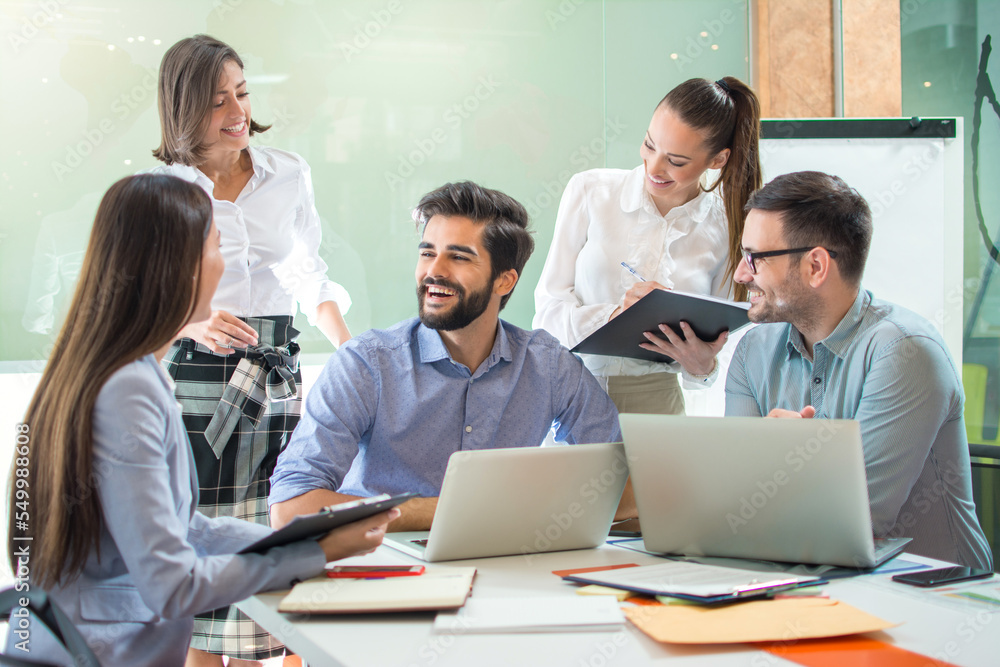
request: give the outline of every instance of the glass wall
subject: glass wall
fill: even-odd
[[[994,52],[987,61],[983,56],[986,41],[1000,39],[1000,4],[992,0],[904,0],[900,3],[901,19],[903,114],[909,116],[955,116],[964,118],[965,150],[965,175],[964,220],[954,220],[954,230],[964,236],[964,296],[963,379],[966,395],[966,422],[971,445],[1000,445],[1000,267],[990,251],[1000,235],[1000,158],[996,148],[1000,143],[1000,106],[977,98],[977,80],[984,85],[988,76],[995,90],[1000,90],[1000,54]],[[983,526],[994,545],[995,557],[1000,563],[1000,551],[997,546],[1000,533],[1000,476],[997,469],[978,465],[973,468],[977,507]]]
[[[332,279],[346,286],[355,303],[345,318],[353,332],[388,325],[416,314],[413,282],[416,236],[409,212],[422,194],[450,180],[469,179],[506,191],[527,205],[537,230],[537,249],[504,316],[519,326],[529,326],[533,311],[532,293],[548,247],[558,201],[566,181],[575,172],[598,166],[633,167],[652,108],[668,89],[689,77],[747,76],[747,4],[730,0],[558,0],[460,1],[352,0],[348,2],[245,0],[159,2],[127,0],[76,2],[52,0],[1,6],[0,85],[5,97],[0,122],[6,130],[0,161],[0,285],[0,370],[37,370],[46,357],[70,299],[98,198],[115,179],[157,165],[150,152],[160,141],[155,99],[158,63],[167,48],[182,37],[204,31],[232,44],[244,59],[255,119],[274,126],[253,141],[297,152],[310,162],[323,229],[322,253]],[[315,364],[333,349],[300,316],[304,350]]]

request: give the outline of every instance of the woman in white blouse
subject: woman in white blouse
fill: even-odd
[[[351,303],[344,289],[326,278],[327,266],[319,255],[321,231],[308,164],[296,154],[274,148],[249,146],[250,135],[269,129],[254,121],[242,61],[231,47],[211,37],[200,35],[179,41],[166,52],[161,63],[158,100],[162,137],[154,155],[167,165],[153,170],[177,176],[201,186],[211,199],[226,267],[207,320],[187,325],[163,362],[174,381],[196,460],[200,490],[199,510],[209,516],[232,516],[267,525],[269,480],[278,456],[300,417],[297,331],[291,325],[297,304],[337,347],[351,337],[342,316]],[[282,653],[282,646],[232,606],[197,617],[188,664],[222,666],[222,655],[231,656],[230,665],[249,664]]]
[[[731,280],[741,258],[740,245],[746,200],[763,183],[759,159],[760,109],[754,91],[733,76],[714,82],[694,78],[676,87],[657,105],[639,151],[643,164],[632,170],[596,169],[576,174],[568,183],[559,206],[552,244],[535,293],[536,313],[532,326],[545,329],[570,348],[654,289],[672,289],[741,300],[746,299],[746,289]],[[681,414],[685,409],[677,372],[682,374],[686,388],[710,385],[718,374],[716,356],[727,338],[725,332],[715,341],[700,341],[682,324],[683,339],[668,327],[661,327],[663,337],[641,346],[673,357],[671,364],[616,357],[582,355],[586,365],[602,382],[621,412]],[[721,170],[711,184],[708,170]]]

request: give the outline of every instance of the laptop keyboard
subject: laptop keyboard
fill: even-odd
[[[414,544],[419,546],[426,547],[428,542],[428,539],[417,539],[413,540],[410,540],[410,543]]]

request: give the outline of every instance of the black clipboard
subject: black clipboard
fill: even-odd
[[[416,496],[415,492],[391,496],[387,494],[348,502],[328,507],[315,514],[297,516],[281,529],[241,550],[238,554],[260,553],[272,548],[307,539],[319,539],[336,528],[374,515],[392,508]]]
[[[648,294],[572,348],[571,352],[609,356],[624,357],[666,363],[672,361],[670,357],[640,348],[639,344],[647,341],[642,332],[651,332],[661,337],[658,327],[661,323],[668,325],[680,335],[680,321],[686,321],[700,340],[714,341],[723,331],[733,332],[749,324],[747,312],[750,303],[727,301],[711,297],[671,290],[656,289]]]

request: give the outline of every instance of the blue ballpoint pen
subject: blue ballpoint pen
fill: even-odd
[[[630,265],[623,261],[622,260],[621,265],[633,275],[641,282],[647,282],[645,278],[644,278],[633,269]]]

